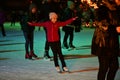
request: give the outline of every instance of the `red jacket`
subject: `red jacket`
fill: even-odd
[[[66,25],[74,21],[74,18],[72,18],[68,20],[63,22],[59,22],[53,23],[50,21],[44,22],[34,23],[28,24],[32,26],[37,26],[41,27],[41,26],[46,28],[47,32],[47,40],[48,42],[52,42],[59,41],[60,40],[59,33],[58,34],[59,27],[65,26]]]

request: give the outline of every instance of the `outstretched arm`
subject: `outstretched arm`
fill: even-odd
[[[120,26],[119,26],[117,27],[116,28],[117,32],[120,33]]]
[[[47,24],[44,22],[35,23],[31,22],[29,22],[27,23],[31,26],[39,26],[37,27],[45,26]]]
[[[66,25],[71,23],[79,17],[75,17],[73,18],[72,18],[63,22],[61,22],[60,21],[59,26],[66,26]]]

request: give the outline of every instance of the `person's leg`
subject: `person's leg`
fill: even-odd
[[[30,57],[38,58],[37,57],[37,56],[34,52],[34,48],[33,50],[34,44],[33,42],[34,38],[34,32],[33,32],[29,33],[30,46]]]
[[[67,32],[66,30],[65,33],[63,41],[63,48],[64,46],[67,50],[68,49],[68,45],[67,41],[69,34],[68,30]]]
[[[98,58],[99,62],[99,66],[98,77],[97,76],[98,79],[96,80],[105,80],[108,69],[109,65],[109,59],[105,56],[101,56],[99,57]]]
[[[56,45],[55,49],[56,47],[56,53],[57,53],[62,64],[62,67],[66,67],[66,63],[65,62],[64,57],[61,50],[61,43],[59,42],[57,42]]]
[[[5,36],[6,36],[5,29],[4,30],[4,26],[5,25],[1,24],[0,25],[2,31],[2,35]]]
[[[112,57],[110,59],[110,64],[108,73],[107,78],[106,80],[114,80],[115,78],[115,76],[119,67],[118,57],[116,56]]]
[[[44,53],[44,57],[47,58],[51,58],[49,54],[49,44],[47,40],[47,32],[46,28],[44,28],[46,35],[46,39],[45,46],[44,50],[45,49]]]
[[[26,59],[29,58],[29,51],[28,47],[29,45],[29,41],[28,34],[27,33],[23,31],[24,36],[25,40],[25,53],[26,51],[25,57]]]
[[[60,72],[61,71],[58,63],[58,57],[59,55],[59,58],[62,64],[62,69],[63,67],[65,71],[69,71],[68,70],[66,66],[66,62],[65,64],[64,58],[61,51],[61,43],[59,42],[55,42],[51,44],[51,48],[53,52],[54,56],[54,60],[55,66],[57,71]],[[57,55],[58,53],[58,56]]]
[[[75,46],[73,44],[74,32],[72,29],[69,33],[70,33],[70,37],[69,46],[71,48],[75,48]]]
[[[66,64],[64,58],[64,57],[61,50],[61,43],[59,42],[56,43],[57,48],[55,49],[59,52],[57,52],[62,65],[63,72],[64,71],[69,72],[68,67],[67,69]]]
[[[51,58],[49,54],[49,44],[47,40],[45,43],[45,48],[44,57],[47,58],[45,57],[50,58]]]
[[[11,24],[11,26],[15,26],[15,21],[16,20],[12,19]]]
[[[33,51],[33,48],[34,44],[33,46],[34,42],[33,44],[34,37],[34,33],[32,31],[30,34],[29,32],[29,36],[30,46],[30,51]]]
[[[54,63],[55,67],[59,66],[58,62],[58,58],[56,48],[56,44],[53,42],[49,42],[49,44],[53,53]]]

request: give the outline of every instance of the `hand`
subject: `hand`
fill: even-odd
[[[74,17],[73,20],[75,20],[79,17]]]
[[[116,28],[117,32],[120,33],[120,26],[119,26],[117,27]]]
[[[30,22],[26,22],[30,25],[32,25],[32,23]]]

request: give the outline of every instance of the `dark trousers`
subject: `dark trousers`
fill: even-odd
[[[11,26],[15,26],[15,19],[12,19],[11,22]]]
[[[62,64],[62,67],[66,67],[66,64],[64,60],[64,55],[63,57],[61,49],[61,45],[60,41],[56,41],[58,42],[49,42],[49,44],[53,53],[54,57],[54,61],[55,67],[58,66],[59,66],[58,61],[58,56]]]
[[[45,51],[47,51],[48,53],[49,49],[49,44],[47,40],[47,31],[45,27],[44,29],[46,34],[46,38],[45,47]]]
[[[70,30],[66,31],[65,32],[63,43],[67,43],[67,40],[69,36],[69,44],[72,44],[73,43],[73,39],[74,35],[73,34],[73,30],[68,31]]]
[[[118,58],[117,56],[111,56],[113,57],[109,56],[102,56],[98,57],[99,62],[99,66],[98,79],[97,80],[114,80],[116,73],[119,67]],[[105,79],[105,78],[106,78],[107,79]]]
[[[45,43],[45,51],[49,51],[49,44],[47,40]]]
[[[0,27],[2,31],[2,36],[6,36],[5,30],[3,24],[0,24]]]
[[[33,42],[34,32],[29,33],[25,32],[22,33],[24,33],[25,43],[25,47],[26,53],[29,53],[29,47],[31,52],[32,50],[33,52]]]

